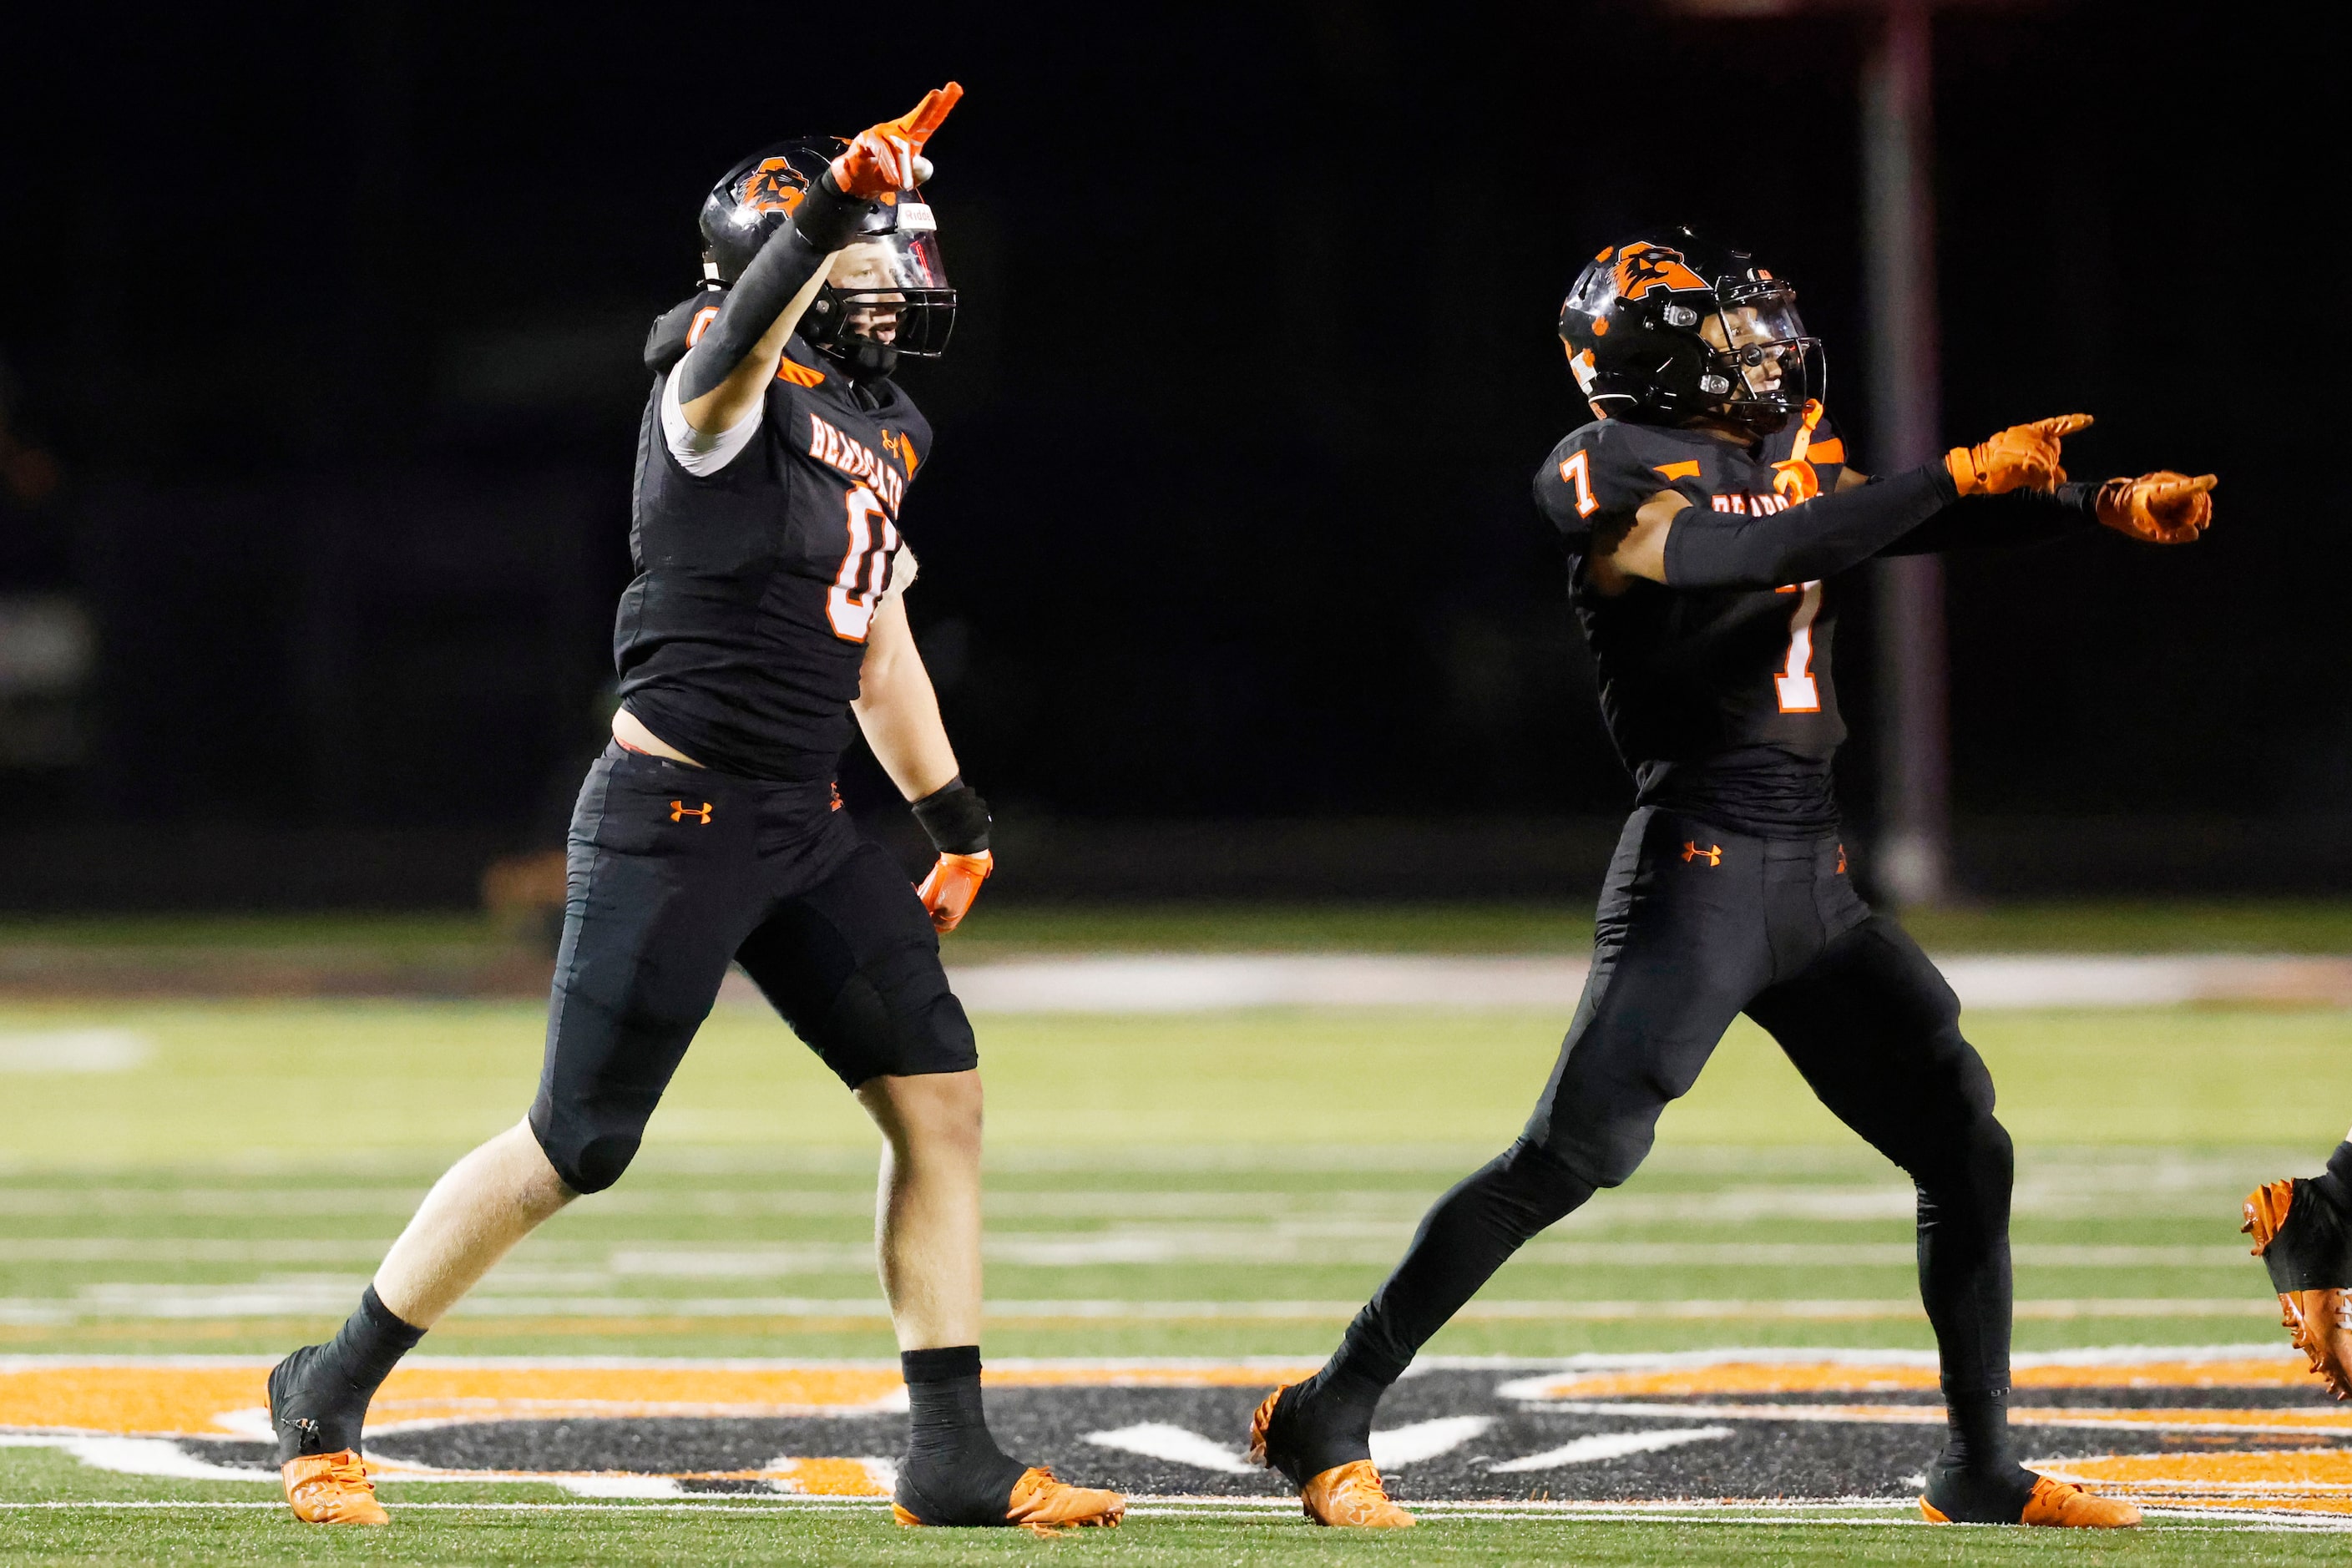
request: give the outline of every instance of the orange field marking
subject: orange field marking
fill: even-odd
[[[2303,1513],[2352,1513],[2352,1449],[2324,1449],[2117,1456],[2029,1461],[2030,1467],[2062,1479],[2142,1502]]]
[[[404,1365],[388,1379],[371,1407],[370,1430],[383,1432],[405,1425],[522,1419],[781,1416],[893,1409],[903,1395],[900,1374],[888,1367],[597,1366],[593,1365],[440,1366]],[[258,1436],[266,1427],[266,1364],[244,1365],[48,1364],[0,1368],[0,1427],[140,1436]],[[1266,1387],[1309,1373],[1314,1366],[1016,1365],[989,1373],[990,1384],[1003,1386]]]
[[[402,1366],[389,1378],[372,1406],[371,1427],[381,1430],[413,1422],[607,1416],[699,1415],[782,1415],[887,1408],[903,1386],[895,1370],[856,1368],[751,1369],[673,1367],[440,1367]],[[236,1367],[111,1365],[0,1369],[0,1426],[128,1435],[219,1436],[229,1431],[257,1432],[266,1407],[266,1364]]]

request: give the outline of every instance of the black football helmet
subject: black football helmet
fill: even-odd
[[[947,281],[932,211],[919,189],[886,197],[870,210],[853,242],[834,256],[830,272],[798,328],[802,337],[858,377],[887,375],[901,357],[934,359],[941,355],[952,331],[958,296]],[[785,224],[811,186],[848,143],[837,138],[807,138],[769,145],[740,162],[709,194],[699,214],[706,275],[721,285],[732,285],[769,237]]]
[[[1819,340],[1806,333],[1795,308],[1795,289],[1739,251],[1707,257],[1686,227],[1678,229],[1664,244],[1639,239],[1605,248],[1582,269],[1561,309],[1559,329],[1576,380],[1587,399],[1611,416],[1676,426],[1704,420],[1726,423],[1760,438],[1780,430],[1825,393],[1826,367]]]

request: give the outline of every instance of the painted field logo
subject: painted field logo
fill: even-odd
[[[1586,1357],[1512,1367],[1431,1360],[1395,1387],[1372,1450],[1403,1498],[1418,1505],[1669,1510],[1741,1499],[1908,1505],[1944,1429],[1932,1355],[1879,1352],[1748,1352],[1722,1355]],[[883,1499],[905,1440],[905,1391],[888,1363],[457,1362],[417,1359],[398,1370],[379,1395],[366,1441],[372,1467],[384,1482],[532,1480],[601,1498],[726,1496]],[[2029,1465],[2095,1490],[2204,1517],[2291,1516],[2306,1528],[2352,1524],[2352,1409],[2335,1405],[2293,1356],[2253,1351],[2136,1351],[2019,1358],[2011,1418]],[[991,1421],[1010,1450],[1139,1498],[1280,1498],[1284,1488],[1241,1453],[1249,1412],[1266,1388],[1310,1369],[1274,1363],[1004,1363],[990,1367]],[[0,1446],[52,1446],[113,1472],[274,1484],[262,1399],[266,1361],[138,1364],[17,1357],[0,1362]]]

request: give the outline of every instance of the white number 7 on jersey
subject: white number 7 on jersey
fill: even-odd
[[[1817,580],[1777,589],[1780,594],[1796,593],[1800,597],[1791,617],[1790,640],[1782,671],[1774,678],[1780,712],[1819,712],[1820,707],[1818,683],[1809,669],[1812,656],[1812,628],[1822,602],[1822,584]]]
[[[1598,501],[1590,486],[1590,449],[1580,449],[1559,465],[1559,470],[1562,480],[1573,486],[1576,509],[1579,517],[1589,517],[1598,509]]]

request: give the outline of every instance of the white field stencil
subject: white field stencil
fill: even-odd
[[[1369,1444],[1375,1467],[1386,1470],[1433,1458],[1452,1451],[1485,1433],[1496,1424],[1492,1416],[1468,1415],[1437,1418],[1391,1429],[1372,1431]]]
[[[1086,1442],[1168,1462],[1222,1474],[1247,1474],[1257,1468],[1236,1452],[1194,1431],[1165,1423],[1146,1423],[1087,1435]]]
[[[1579,1438],[1556,1448],[1489,1466],[1490,1473],[1529,1472],[1614,1459],[1640,1454],[1662,1451],[1696,1443],[1720,1440],[1733,1436],[1732,1427],[1712,1426],[1701,1427],[1593,1435]]]

